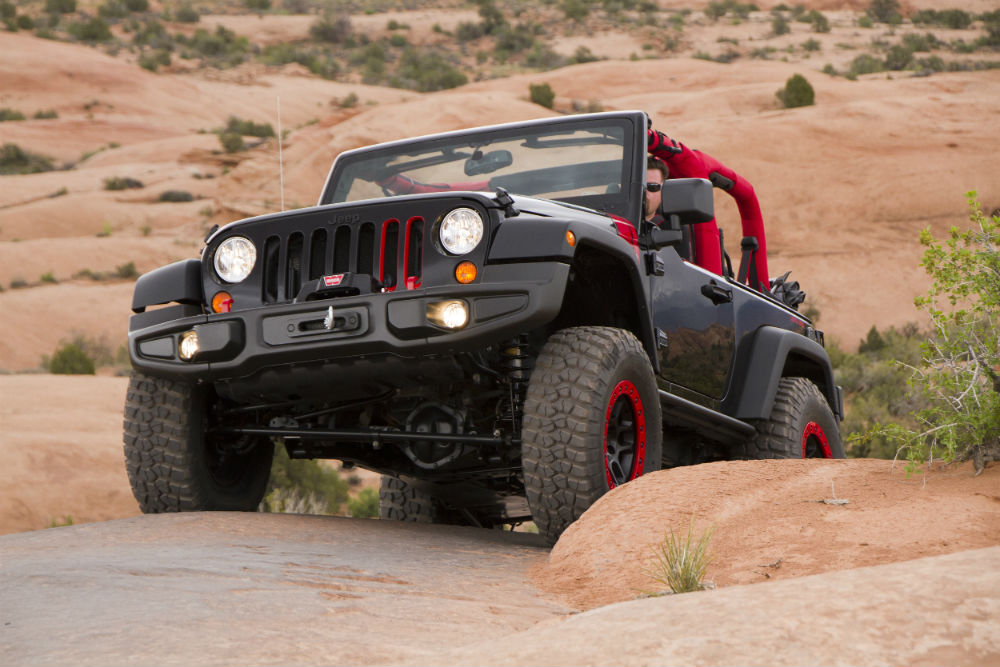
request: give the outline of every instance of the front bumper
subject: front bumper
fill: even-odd
[[[185,315],[191,307],[170,311],[153,311],[133,316],[130,322],[129,351],[133,367],[149,374],[209,382],[226,381],[249,376],[265,368],[322,362],[350,361],[382,355],[414,358],[475,350],[545,324],[559,315],[570,266],[557,262],[487,265],[477,283],[285,304],[274,304],[231,313]],[[430,323],[426,318],[427,303],[458,298],[468,303],[470,320],[464,328],[451,331]],[[192,361],[182,360],[177,353],[181,335],[196,330],[202,348]],[[169,313],[182,314],[176,320]]]

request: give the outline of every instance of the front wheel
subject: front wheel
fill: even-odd
[[[784,377],[779,382],[770,418],[757,424],[757,437],[749,444],[748,459],[823,458],[845,458],[838,421],[824,396],[813,382],[803,377]]]
[[[539,354],[525,400],[522,439],[522,459],[527,500],[539,532],[551,544],[602,495],[616,487],[660,467],[662,454],[662,426],[658,391],[650,362],[640,342],[628,331],[606,327],[574,327],[552,334]]]
[[[124,425],[124,451],[127,471],[132,490],[143,513],[216,510],[255,511],[264,494],[269,477],[273,454],[271,441],[262,438],[212,437],[207,432],[211,402],[206,389],[191,384],[132,372],[126,399]]]

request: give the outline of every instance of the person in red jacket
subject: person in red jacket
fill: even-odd
[[[767,267],[765,238],[760,207],[752,185],[744,178],[711,156],[680,144],[663,133],[650,128],[647,135],[648,153],[666,162],[671,178],[705,178],[715,186],[725,191],[735,199],[741,217],[743,236],[756,238],[757,249],[754,255],[755,275],[747,275],[747,281],[750,287],[767,293],[770,287]],[[723,270],[719,230],[716,221],[692,225],[695,250],[695,263],[708,270],[721,275]]]

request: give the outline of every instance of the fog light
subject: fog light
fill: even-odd
[[[456,266],[455,275],[457,281],[462,284],[468,284],[474,281],[477,275],[477,266],[471,262],[465,261]]]
[[[193,330],[185,332],[181,337],[178,348],[180,357],[184,360],[189,361],[193,359],[198,353],[200,349],[197,332]]]
[[[435,324],[451,329],[459,329],[465,326],[468,322],[468,308],[464,301],[458,300],[438,302],[428,304],[426,313],[428,320]]]

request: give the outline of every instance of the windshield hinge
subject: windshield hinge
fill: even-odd
[[[504,209],[505,217],[515,217],[519,215],[519,211],[514,205],[514,201],[508,192],[508,191],[501,187],[497,187],[494,199],[497,204]]]

